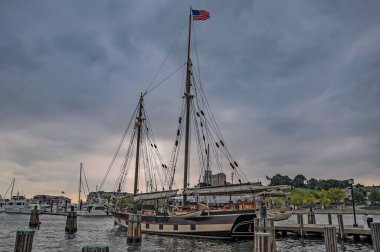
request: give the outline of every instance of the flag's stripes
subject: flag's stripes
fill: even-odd
[[[206,20],[210,18],[210,16],[209,12],[208,12],[204,10],[192,10],[193,20]]]

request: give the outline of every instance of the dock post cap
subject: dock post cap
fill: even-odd
[[[16,232],[19,233],[33,233],[36,231],[32,229],[17,229]]]

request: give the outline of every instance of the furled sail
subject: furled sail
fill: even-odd
[[[276,186],[262,186],[261,183],[246,183],[244,184],[237,184],[222,186],[204,187],[200,187],[186,188],[183,192],[183,194],[192,195],[221,195],[236,194],[257,193],[262,191],[275,190],[279,190],[290,189],[291,187],[286,185]]]
[[[164,191],[161,191],[145,193],[137,194],[134,196],[134,200],[136,201],[143,200],[147,200],[160,199],[173,197],[177,196],[177,194],[178,190],[168,190]]]

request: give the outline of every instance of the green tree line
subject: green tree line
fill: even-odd
[[[348,180],[325,179],[327,180],[313,178],[307,179],[304,175],[300,174],[296,176],[292,179],[286,175],[277,174],[272,177],[270,185],[272,186],[281,185],[291,185],[294,189],[291,193],[291,203],[295,206],[306,204],[311,205],[320,204],[326,207],[332,204],[336,204],[345,201],[347,205],[351,201],[350,197],[345,198],[345,194],[343,190],[350,187]],[[373,192],[367,195],[363,185],[358,184],[354,185],[353,198],[357,204],[366,204],[366,196],[375,205],[380,205],[380,192]]]
[[[304,175],[300,174],[296,176],[292,179],[288,176],[286,175],[282,176],[281,174],[276,174],[276,175],[272,177],[270,185],[272,186],[281,185],[290,185],[299,188],[305,188],[315,190],[320,190],[322,189],[327,190],[331,188],[338,188],[343,189],[349,187],[349,185],[348,180],[344,180],[328,179],[326,180],[313,178],[309,179],[307,179]]]
[[[309,205],[313,205],[320,204],[326,208],[332,204],[336,204],[341,203],[345,199],[345,195],[344,191],[339,188],[331,188],[327,190],[322,189],[318,191],[316,190],[298,188],[291,191],[290,202],[293,206],[299,206],[305,203]]]

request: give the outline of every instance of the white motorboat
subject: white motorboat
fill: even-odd
[[[84,205],[82,210],[77,210],[77,214],[78,216],[91,217],[97,217],[110,216],[110,213],[109,213],[107,208],[103,205],[98,203],[94,203],[96,204],[92,204]]]
[[[11,200],[8,201],[4,207],[4,212],[9,213],[13,213],[30,214],[33,209],[37,209],[37,210],[41,211],[40,205],[29,202],[24,196],[13,196]]]

